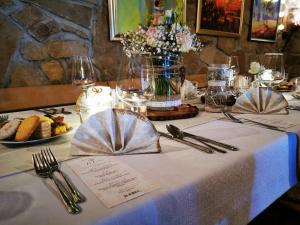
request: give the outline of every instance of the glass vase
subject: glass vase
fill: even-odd
[[[147,74],[148,77],[151,77],[151,85],[154,92],[154,96],[147,104],[148,109],[161,111],[168,110],[173,110],[177,106],[181,105],[181,88],[185,78],[185,70],[183,65],[181,56],[168,54],[170,55],[162,55],[158,56],[148,55],[141,56],[145,58],[141,61],[142,63],[143,73]]]

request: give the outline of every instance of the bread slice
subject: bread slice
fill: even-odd
[[[18,128],[15,138],[16,141],[27,141],[31,136],[40,124],[40,120],[39,116],[35,116],[35,115],[24,119],[21,123],[19,127]]]

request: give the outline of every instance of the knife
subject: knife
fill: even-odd
[[[291,110],[293,110],[300,111],[300,106],[288,106],[287,108]]]
[[[236,147],[231,145],[220,142],[210,139],[200,136],[188,133],[181,130],[177,127],[171,124],[167,125],[174,130],[177,130],[178,133],[179,131],[182,137],[184,136],[195,139],[196,140],[205,142],[221,147],[228,149],[228,150],[237,151],[240,149]]]
[[[185,144],[194,148],[198,150],[202,151],[206,153],[209,153],[210,154],[215,152],[209,148],[208,148],[204,146],[199,145],[195,143],[181,139],[177,138],[165,133],[158,131],[159,135],[165,137],[172,140]]]
[[[178,128],[172,125],[168,124],[167,126],[166,124],[166,127],[168,131],[172,136],[182,140],[184,140],[184,137],[188,137],[187,135],[183,135],[185,134]],[[226,153],[228,152],[224,150],[216,147],[208,143],[201,140],[197,139],[193,137],[189,137],[192,138],[205,145],[209,148],[215,151],[222,153]]]

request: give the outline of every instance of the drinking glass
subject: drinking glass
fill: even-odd
[[[71,66],[72,84],[81,88],[82,89],[82,93],[77,100],[76,105],[77,110],[79,113],[80,119],[82,123],[89,115],[89,111],[88,92],[88,88],[95,85],[96,80],[95,75],[92,59],[90,57],[86,56],[76,56],[71,59]]]
[[[240,69],[239,67],[238,56],[229,56],[227,59],[227,63],[229,66],[229,67],[232,71],[232,73],[229,79],[230,79],[229,82],[230,87],[233,87],[234,78],[239,75]]]
[[[266,53],[262,56],[261,63],[265,68],[265,69],[261,75],[261,76],[262,81],[268,86],[272,86],[271,87],[278,85],[278,84],[286,79],[284,64],[283,54],[281,53]]]
[[[76,56],[71,59],[72,61],[72,81],[73,85],[81,87],[81,88],[87,98],[87,89],[90,87],[95,85],[95,81],[96,81],[94,69],[93,65],[92,60],[90,57],[86,56]]]
[[[147,114],[147,102],[151,100],[154,96],[153,83],[154,82],[151,69],[151,65],[148,65],[144,60],[147,58],[140,56],[134,56],[128,57],[124,55],[122,57],[120,69],[118,78],[116,86],[116,94],[120,102],[117,107],[127,109],[140,114],[145,115]]]
[[[228,62],[227,62],[231,69],[232,69],[233,73],[234,76],[239,75],[240,69],[239,67],[238,56],[229,56],[228,58]]]

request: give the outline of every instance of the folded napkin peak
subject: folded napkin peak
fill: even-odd
[[[95,155],[108,154],[115,155],[126,154],[149,153],[160,152],[161,150],[159,142],[159,135],[150,120],[146,117],[133,112],[117,109],[109,109],[97,113],[88,118],[77,130],[71,142],[72,148],[72,155]]]
[[[237,98],[235,105],[232,108],[232,112],[239,113],[244,113],[265,114],[287,114],[288,112],[287,108],[288,104],[286,100],[282,94],[278,92],[273,91],[269,88],[263,87],[257,87],[259,88],[254,88],[250,89],[244,93],[244,94]]]

